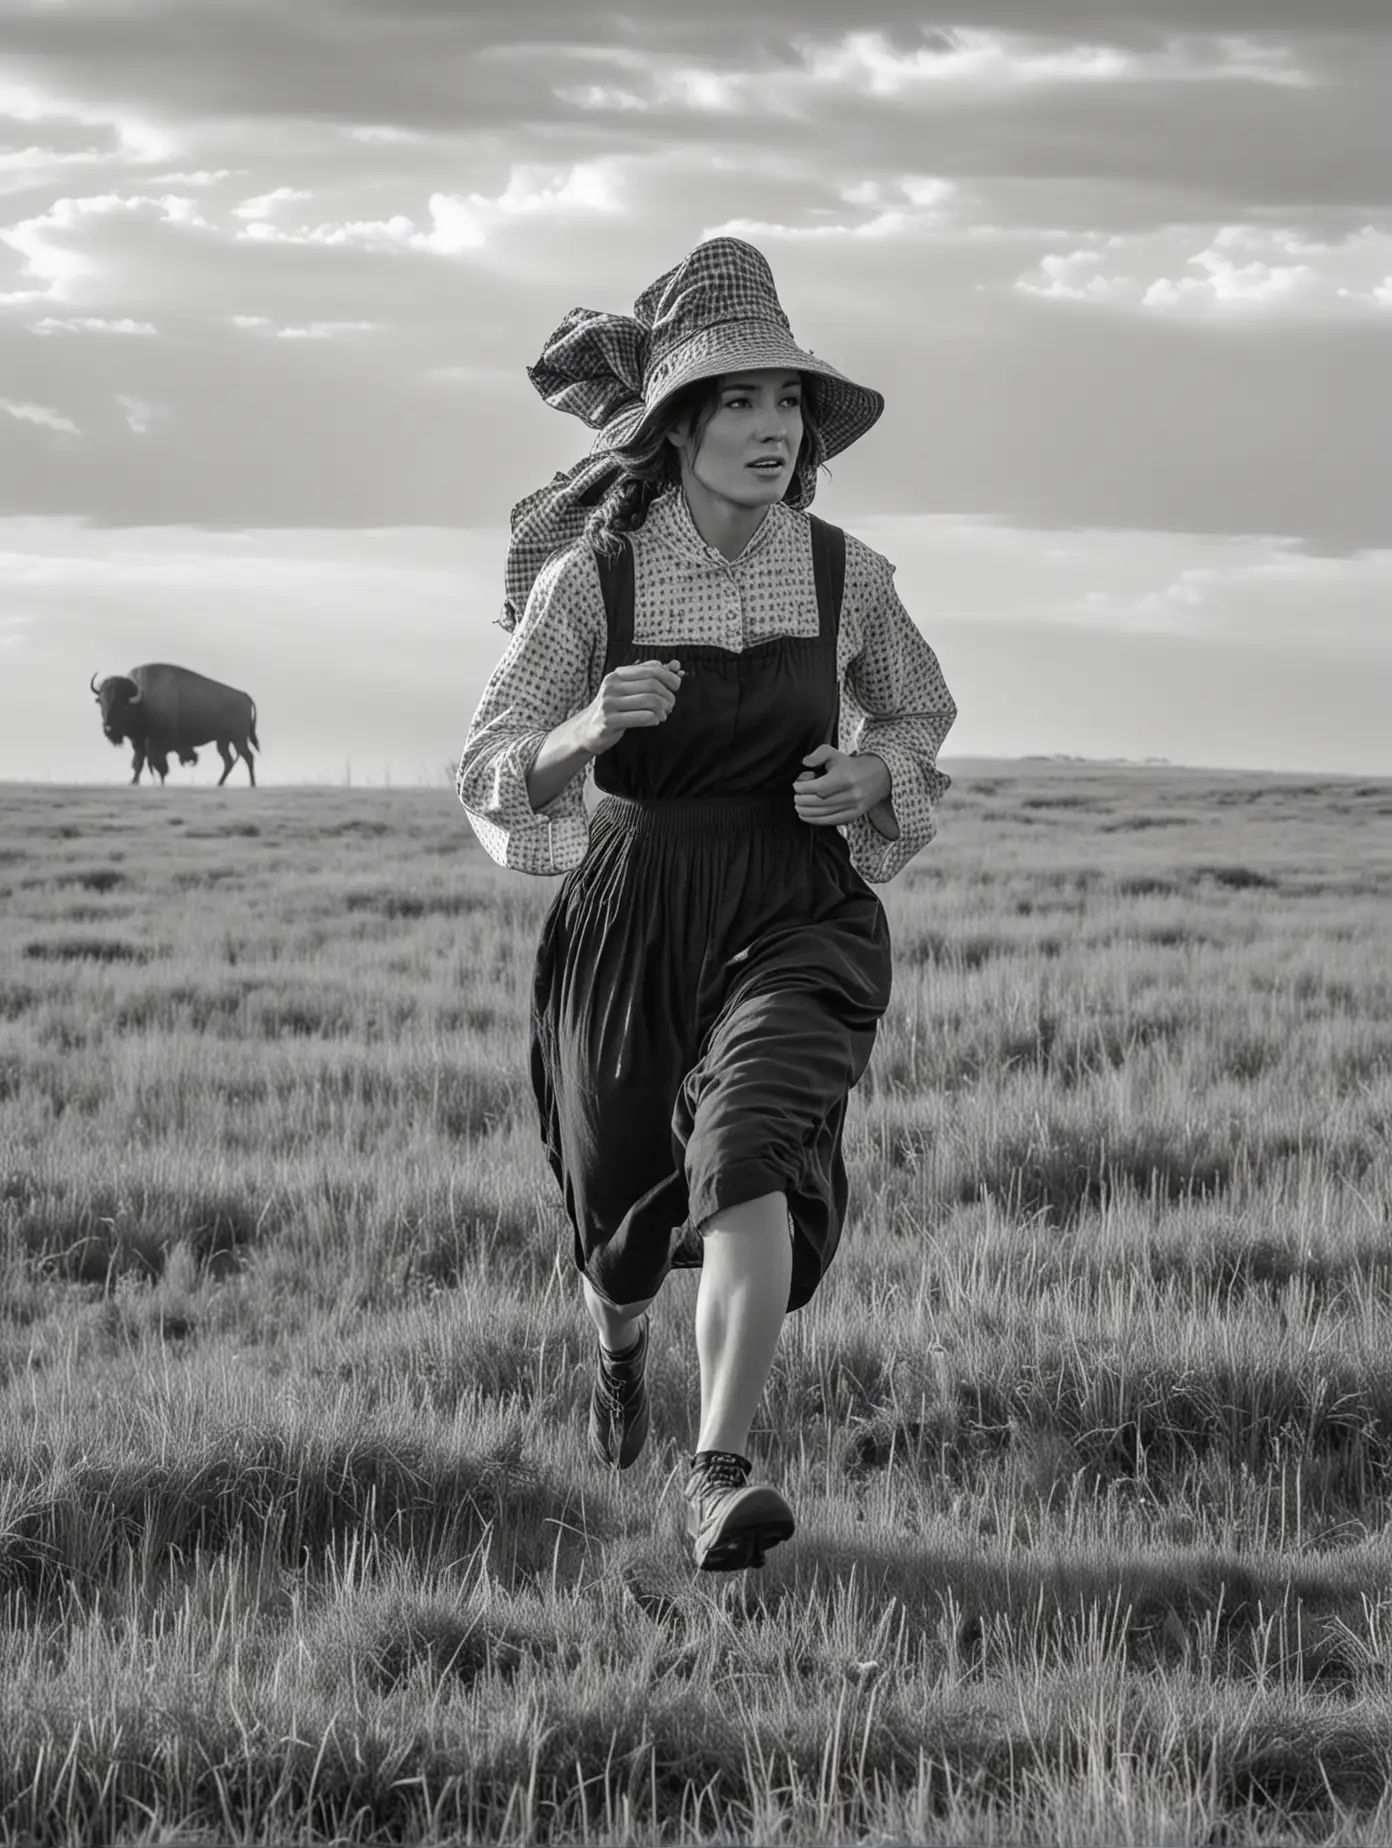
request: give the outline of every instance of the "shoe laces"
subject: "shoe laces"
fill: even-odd
[[[631,1399],[635,1396],[640,1382],[632,1378],[620,1380],[609,1375],[607,1371],[601,1369],[599,1377],[599,1395],[606,1408],[620,1412],[625,1411]]]
[[[614,1407],[622,1409],[639,1389],[643,1380],[646,1355],[646,1329],[635,1351],[627,1355],[616,1365],[611,1364],[601,1349],[599,1381],[602,1396]]]
[[[692,1462],[692,1487],[697,1490],[712,1489],[744,1488],[750,1474],[751,1464],[749,1460],[734,1453],[722,1452],[708,1452]]]

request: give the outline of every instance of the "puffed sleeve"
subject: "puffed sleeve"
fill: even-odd
[[[581,776],[577,775],[542,811],[532,810],[524,780],[549,732],[592,699],[602,677],[606,628],[597,570],[591,550],[582,542],[552,556],[538,573],[519,624],[489,680],[470,725],[456,775],[457,792],[479,841],[494,860],[510,869],[542,876],[566,872],[582,861],[589,839]]]
[[[891,774],[890,804],[900,833],[891,841],[866,815],[844,828],[854,865],[870,883],[883,883],[894,877],[936,833],[936,807],[952,779],[937,768],[937,753],[956,716],[956,707],[946,685],[935,653],[909,617],[893,586],[894,566],[868,546],[848,535],[842,625],[854,648],[843,679],[840,749],[881,756]]]

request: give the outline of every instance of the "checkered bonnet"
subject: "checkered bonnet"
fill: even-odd
[[[873,426],[884,408],[882,394],[857,384],[795,342],[764,255],[743,240],[723,236],[704,243],[638,295],[632,318],[581,308],[569,311],[527,374],[546,403],[577,416],[599,433],[590,457],[514,506],[501,627],[510,631],[519,619],[535,576],[550,554],[580,538],[589,514],[619,475],[612,453],[643,434],[672,395],[692,383],[737,371],[781,367],[812,375],[824,459],[841,452]],[[812,470],[800,471],[796,504],[810,503],[815,486]]]
[[[796,343],[778,297],[767,261],[756,248],[734,237],[720,237],[707,241],[643,292],[635,304],[635,321],[651,331],[642,392],[645,407],[640,426],[653,418],[667,399],[689,384],[736,371],[781,367],[814,375],[818,419],[826,458],[839,453],[867,431],[879,417],[885,404],[880,393],[859,385]]]

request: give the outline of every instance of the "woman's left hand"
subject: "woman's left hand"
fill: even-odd
[[[794,805],[799,818],[815,826],[842,826],[862,817],[888,800],[892,779],[884,760],[873,754],[848,754],[822,743],[801,760],[806,767],[794,783]],[[814,768],[821,768],[822,774],[816,776]]]

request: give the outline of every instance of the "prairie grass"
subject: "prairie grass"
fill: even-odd
[[[1392,1828],[1392,782],[1070,766],[959,764],[940,839],[883,895],[897,943],[895,999],[847,1123],[852,1219],[824,1289],[785,1329],[755,1447],[798,1510],[798,1535],[757,1574],[706,1579],[688,1564],[679,1487],[695,1428],[694,1278],[675,1274],[655,1309],[650,1449],[622,1479],[593,1468],[581,1441],[593,1345],[527,1086],[526,1012],[534,944],[554,883],[501,873],[476,846],[451,791],[3,789],[0,814],[0,1840],[19,1842],[439,1842],[1385,1843]]]

